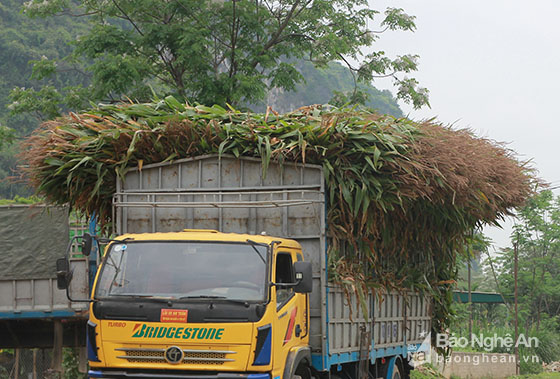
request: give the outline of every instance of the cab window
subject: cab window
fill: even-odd
[[[294,283],[295,279],[293,271],[293,266],[291,254],[287,253],[278,253],[276,260],[276,277],[275,275],[277,286],[276,284],[277,307],[279,308],[283,306],[292,296],[294,292],[292,286],[283,286],[282,283]]]

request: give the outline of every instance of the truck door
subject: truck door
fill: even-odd
[[[279,251],[276,256],[275,269],[275,276],[274,280],[277,285],[275,286],[276,296],[276,330],[274,334],[274,369],[281,372],[274,372],[273,379],[277,376],[282,377],[283,369],[288,353],[291,348],[298,346],[304,343],[302,339],[307,334],[305,320],[306,314],[305,303],[305,295],[301,294],[296,294],[292,286],[282,286],[282,283],[295,283],[295,277],[293,263],[297,256],[293,252],[283,251]]]

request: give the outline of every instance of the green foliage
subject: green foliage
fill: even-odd
[[[83,109],[83,102],[79,107],[69,96],[72,92],[64,89],[83,85],[88,79],[75,63],[64,59],[72,52],[73,48],[69,43],[74,40],[76,35],[85,33],[87,27],[82,20],[73,18],[67,15],[49,19],[31,19],[20,12],[24,4],[24,0],[3,0],[0,4],[0,185],[0,198],[10,198],[17,194],[27,197],[32,191],[19,180],[15,181],[8,179],[13,176],[19,176],[16,155],[19,150],[17,140],[27,135],[39,125],[39,121],[47,117],[51,117],[68,108],[63,103],[74,109]],[[52,76],[55,68],[60,75]],[[11,110],[7,108],[11,103]],[[27,62],[35,62],[33,65]]]
[[[69,105],[83,105],[90,101],[103,101],[128,98],[146,101],[152,94],[151,88],[161,95],[173,94],[180,99],[207,104],[259,104],[271,90],[293,91],[307,78],[297,63],[306,60],[318,67],[328,67],[333,61],[358,61],[358,67],[348,66],[370,91],[370,82],[377,76],[392,77],[398,87],[398,97],[418,107],[427,104],[427,90],[418,88],[415,80],[400,76],[417,70],[417,56],[407,55],[389,59],[382,50],[365,56],[360,51],[373,45],[381,33],[367,29],[378,18],[384,30],[414,31],[414,18],[398,8],[388,8],[384,15],[370,8],[366,0],[318,0],[311,2],[286,0],[268,1],[203,1],[185,0],[163,3],[153,0],[122,0],[111,2],[99,0],[77,2],[31,0],[24,5],[27,15],[47,17],[57,14],[71,13],[87,15],[84,19],[92,27],[75,41],[75,51],[56,60],[34,59],[33,79],[45,81],[60,77],[59,62],[72,62],[80,67],[85,66],[92,82],[66,88],[62,91],[48,82],[44,82],[45,91],[28,89],[16,91],[12,94],[16,112],[34,111],[49,116]]]
[[[529,349],[523,348],[519,349],[526,355],[533,351],[540,358],[541,362],[549,363],[557,361],[560,361],[560,333],[553,330],[532,330],[530,334],[531,337],[536,337],[539,341],[538,345],[533,349]]]
[[[34,204],[42,202],[42,201],[43,200],[38,197],[34,196],[26,197],[21,197],[17,195],[12,199],[0,199],[0,205],[21,204]]]
[[[23,87],[17,87],[13,89],[10,96],[13,101],[8,108],[15,113],[31,112],[46,118],[53,118],[59,116],[59,110],[57,105],[62,101],[62,96],[57,88],[51,85],[44,85],[38,92],[33,88],[27,89]]]
[[[492,273],[487,268],[485,258],[487,257],[490,244],[490,240],[480,232],[475,232],[467,241],[466,249],[467,253],[459,256],[459,259],[463,258],[458,264],[458,272],[456,289],[460,291],[468,291],[468,265],[471,264],[471,290],[483,292],[495,292],[497,291]],[[474,303],[470,306],[466,303],[454,302],[452,308],[453,318],[451,322],[451,332],[463,336],[467,336],[469,331],[469,310],[472,309],[474,327],[479,329],[491,325],[504,325],[504,321],[507,320],[508,312],[507,306],[503,304],[487,303],[480,304]]]
[[[32,79],[40,80],[46,78],[55,74],[57,66],[55,62],[51,60],[48,60],[46,56],[42,56],[40,60],[32,60],[28,62],[33,65],[32,73],[31,78]]]
[[[445,377],[439,373],[437,369],[430,364],[427,363],[417,367],[410,372],[410,379],[444,379]]]
[[[560,199],[550,191],[542,191],[529,199],[517,212],[517,221],[511,238],[518,251],[518,288],[519,332],[530,337],[536,337],[540,343],[529,348],[520,345],[521,369],[522,374],[538,373],[542,371],[542,362],[547,363],[560,360],[560,257],[558,253],[560,249]],[[514,336],[514,310],[513,306],[514,282],[514,249],[509,248],[501,251],[494,257],[488,256],[486,263],[486,278],[490,277],[492,282],[497,281],[494,288],[506,296],[507,306],[501,305],[488,306],[483,308],[475,307],[473,333],[491,336],[495,333],[499,336]],[[458,319],[454,329],[464,336],[467,336],[467,305],[456,305],[463,320]],[[477,285],[487,285],[486,280],[476,277]],[[496,349],[493,351],[513,353],[513,349]],[[533,355],[539,357],[539,363],[532,360]]]
[[[80,373],[78,369],[79,365],[78,354],[77,350],[70,348],[63,348],[63,360],[62,364],[63,368],[63,372],[62,379],[86,379],[87,375],[84,373]]]
[[[360,82],[356,88],[351,70],[339,63],[333,62],[325,67],[317,68],[312,63],[304,61],[294,62],[296,70],[304,77],[304,82],[296,85],[293,91],[270,90],[265,101],[261,101],[248,107],[264,112],[268,104],[277,112],[284,113],[311,104],[331,104],[337,107],[358,104],[374,110],[380,113],[392,115],[396,117],[402,117],[402,113],[392,94],[388,90],[380,91],[370,85]]]
[[[80,14],[88,4],[56,0],[29,2],[21,0],[4,0],[0,7],[0,126],[0,197],[27,196],[31,191],[19,179],[15,182],[6,178],[20,175],[15,155],[19,149],[15,141],[33,131],[41,120],[50,119],[69,110],[78,111],[89,107],[91,101],[111,101],[128,97],[134,99],[150,99],[153,93],[179,93],[163,59],[171,58],[166,49],[163,57],[153,50],[163,42],[168,50],[181,53],[182,61],[174,60],[173,64],[177,69],[182,64],[191,65],[183,74],[186,85],[183,95],[192,100],[205,100],[196,96],[196,88],[209,94],[206,99],[225,92],[233,83],[228,78],[229,72],[223,71],[224,63],[213,76],[204,70],[212,70],[206,48],[209,40],[219,35],[228,35],[228,30],[224,30],[225,20],[199,18],[186,23],[179,20],[202,15],[203,8],[187,14],[188,9],[197,5],[192,2],[177,3],[176,18],[163,23],[162,14],[174,10],[166,9],[154,13],[156,24],[143,19],[141,23],[148,31],[143,38],[114,4],[109,16],[100,14],[84,15]],[[254,77],[241,71],[238,76],[241,89],[257,97],[268,96],[267,101],[277,110],[283,112],[308,104],[326,104],[333,95],[333,88],[351,94],[354,84],[349,70],[334,62],[323,70],[315,68],[314,64],[294,57],[289,64],[284,62],[289,54],[284,54],[279,61],[279,53],[261,55],[259,59],[267,60],[267,68]],[[397,116],[403,115],[391,94],[386,91],[381,92],[366,84],[360,84],[360,89],[369,96],[365,106]],[[263,35],[266,31],[253,21],[247,24]],[[256,101],[255,108],[265,111],[267,103]],[[285,88],[285,91],[268,91],[269,87]],[[137,2],[133,5],[151,6],[149,2]],[[294,33],[291,26],[287,26],[284,33]],[[148,56],[141,58],[145,49],[151,49]],[[399,13],[396,17],[405,20],[408,16]],[[278,49],[290,50],[293,44]],[[208,7],[216,6],[215,2],[207,2]],[[42,17],[56,12],[56,17]],[[209,30],[219,24],[221,29]],[[100,4],[91,1],[92,8]],[[403,25],[402,30],[413,30]],[[23,5],[27,16],[21,12]],[[140,47],[132,43],[144,43]],[[218,97],[223,104],[224,96]],[[283,46],[287,40],[277,44]]]
[[[360,90],[349,92],[333,91],[333,98],[328,103],[338,107],[343,107],[352,105],[356,104],[357,105],[364,105],[368,99],[368,94]]]
[[[53,88],[60,92],[64,88],[70,86],[83,85],[88,78],[82,74],[78,65],[65,59],[72,53],[74,47],[69,44],[75,36],[87,32],[87,26],[80,20],[76,20],[66,16],[47,19],[31,19],[20,12],[24,4],[23,0],[4,0],[0,5],[0,22],[2,26],[0,30],[0,123],[15,130],[19,136],[27,134],[38,125],[38,118],[49,117],[56,113],[51,109],[65,110],[59,104],[63,98],[53,97]],[[39,107],[31,103],[33,107],[25,110],[25,114],[15,117],[10,115],[5,111],[8,104],[15,102],[14,111],[21,111],[19,102],[27,100],[21,93],[27,91],[31,91],[30,97],[38,99],[45,96],[43,103],[53,103],[52,105]],[[9,98],[10,90],[17,88],[13,99]],[[66,73],[65,75],[53,76],[55,70]],[[43,4],[51,4],[56,3],[48,1]],[[41,90],[45,85],[47,90]],[[34,62],[33,66],[28,62]],[[43,107],[46,113],[42,113]]]
[[[529,200],[525,206],[518,211],[518,224],[514,226],[514,231],[511,238],[513,243],[518,245],[518,284],[520,324],[527,330],[534,327],[538,330],[547,327],[560,332],[560,198],[554,196],[551,191],[543,191]],[[504,292],[510,295],[514,293],[514,249],[505,249],[496,259],[496,265],[499,269],[498,278],[500,286]]]
[[[16,157],[18,149],[18,143],[16,141],[10,145],[0,149],[0,198],[6,198],[10,199],[17,195],[25,197],[29,196],[33,194],[33,190],[25,184],[24,180],[21,177],[22,173],[17,171],[18,164],[21,164]]]
[[[0,150],[5,146],[9,145],[14,141],[15,137],[15,132],[13,129],[0,125]]]
[[[560,373],[556,372],[545,372],[547,373],[532,374],[513,376],[512,376],[507,379],[560,379]]]

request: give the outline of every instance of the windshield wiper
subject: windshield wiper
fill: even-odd
[[[121,297],[135,299],[146,299],[151,300],[162,301],[167,302],[175,299],[171,297],[163,297],[145,294],[109,294],[111,295],[101,297],[100,299],[103,300],[111,300],[111,298],[117,297]]]
[[[256,249],[257,244],[259,246],[264,246],[262,245],[249,239],[246,240],[246,241],[254,250],[265,265],[266,267],[266,263],[265,258],[263,258],[261,254],[257,248]]]
[[[232,303],[244,305],[245,307],[249,307],[249,302],[245,300],[237,299],[231,299],[224,296],[208,295],[198,295],[194,296],[184,296],[179,298],[178,300],[197,299],[208,299],[213,300],[215,299]]]
[[[194,296],[185,296],[179,297],[179,300],[188,299],[226,299],[228,298],[224,296],[208,295],[196,295]]]

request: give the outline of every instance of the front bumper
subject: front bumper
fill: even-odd
[[[101,370],[89,370],[88,375],[89,378],[104,379],[143,378],[180,379],[270,379],[270,373],[214,373],[192,372],[176,372],[153,370],[154,371],[116,370],[103,369]]]

